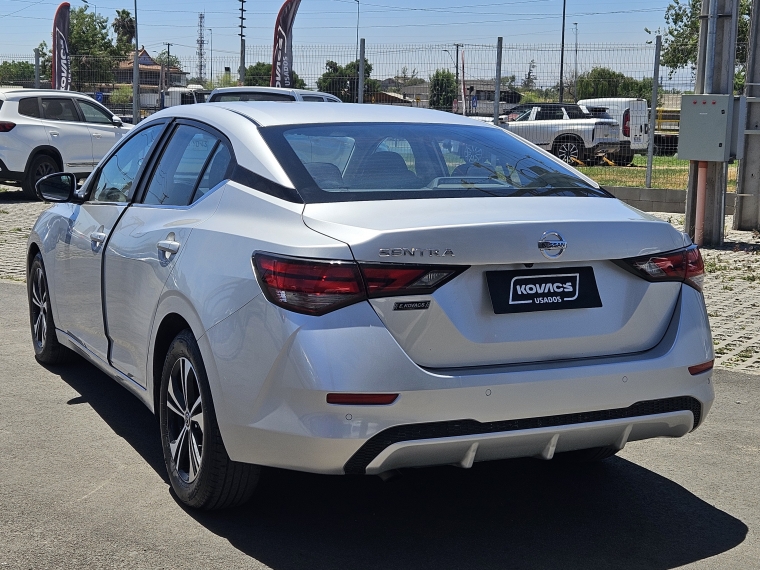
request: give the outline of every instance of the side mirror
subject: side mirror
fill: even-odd
[[[36,193],[39,198],[47,202],[70,202],[76,189],[76,179],[75,175],[67,173],[55,173],[46,176],[38,180],[36,184]]]
[[[113,117],[112,115],[112,122],[115,126],[120,127],[121,127],[123,123],[121,119],[118,117],[114,115]]]

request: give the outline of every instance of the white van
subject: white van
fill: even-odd
[[[619,165],[627,165],[631,164],[634,154],[646,154],[649,140],[648,109],[647,101],[643,99],[631,98],[596,98],[580,100],[576,103],[589,109],[596,108],[605,108],[608,114],[621,125],[620,138],[620,151],[608,156],[609,159]]]

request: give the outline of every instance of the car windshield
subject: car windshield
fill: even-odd
[[[541,154],[519,139],[498,128],[442,124],[354,123],[271,127],[260,129],[263,135],[296,186],[299,193],[307,201],[344,201],[374,199],[490,196],[611,196],[578,176],[573,170]]]

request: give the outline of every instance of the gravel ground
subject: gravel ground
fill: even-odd
[[[728,368],[760,374],[760,233],[731,230],[732,216],[726,216],[726,244],[721,248],[703,248],[707,273],[704,289],[706,303],[712,328],[716,354],[716,364]],[[25,200],[18,189],[0,186],[0,279],[25,281],[25,246],[31,228],[39,214],[50,205]],[[658,217],[671,223],[678,229],[683,229],[683,215],[660,213],[652,213]]]

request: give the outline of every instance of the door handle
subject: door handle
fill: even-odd
[[[91,241],[97,244],[101,244],[106,241],[107,236],[105,233],[101,232],[94,232],[90,234],[90,237]]]
[[[95,138],[100,139],[102,135],[98,133],[94,133],[91,135]]]
[[[56,131],[51,131],[48,133],[52,136],[56,137],[60,134]]]
[[[169,254],[176,254],[179,250],[181,244],[178,242],[170,240],[162,240],[157,243],[157,247],[159,250]]]

